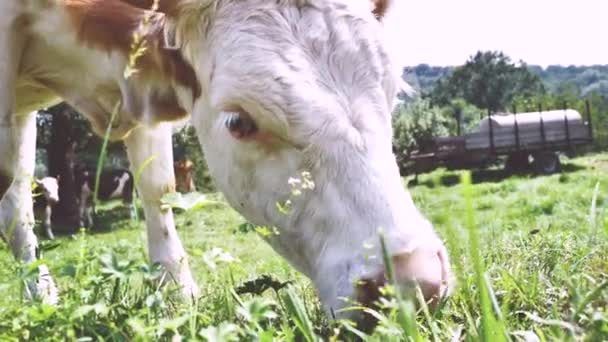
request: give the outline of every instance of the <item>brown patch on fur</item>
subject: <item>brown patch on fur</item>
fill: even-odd
[[[156,109],[156,114],[155,118],[159,120],[156,121],[172,121],[179,120],[184,118],[189,114],[178,103],[177,97],[175,92],[170,91],[172,92],[154,93],[150,99],[152,107]]]
[[[378,20],[384,17],[390,4],[390,0],[372,0],[373,9],[372,12]]]
[[[162,13],[166,14],[170,16],[174,16],[178,14],[178,9],[180,1],[178,0],[158,0],[158,11]],[[128,3],[132,6],[143,9],[151,9],[154,2],[154,0],[121,0],[124,2]]]
[[[95,48],[107,51],[120,51],[126,55],[130,55],[133,35],[137,30],[146,12],[144,5],[152,4],[150,0],[64,0],[63,4],[70,16],[79,40]],[[187,63],[179,50],[168,50],[163,47],[163,28],[165,24],[165,16],[160,14],[154,14],[146,31],[146,52],[138,59],[135,67],[140,71],[139,75],[147,80],[164,82],[173,81],[192,90],[192,94],[195,99],[200,96],[201,90],[193,68]],[[172,11],[175,6],[163,1],[164,4],[160,11]],[[174,109],[172,113],[163,114],[168,118],[178,119],[184,116],[181,112],[177,117]]]

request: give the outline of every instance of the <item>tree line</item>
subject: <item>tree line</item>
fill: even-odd
[[[478,51],[468,62],[476,61],[483,58],[494,57],[493,60],[500,59],[510,64],[519,64],[531,74],[537,76],[548,93],[559,95],[564,94],[574,94],[581,97],[589,96],[595,93],[604,96],[608,96],[608,65],[574,66],[550,65],[544,68],[537,65],[529,65],[522,61],[514,63],[507,56],[500,52],[492,51]],[[418,64],[420,65],[406,67],[403,71],[403,78],[422,93],[427,94],[433,90],[439,80],[445,79],[451,75],[455,70],[463,67],[445,66],[433,66],[426,64]]]
[[[537,111],[540,105],[544,110],[561,109],[567,106],[585,114],[585,100],[591,104],[591,114],[594,127],[594,149],[604,149],[608,147],[608,65],[588,66],[550,66],[546,68],[527,64],[523,61],[515,62],[501,51],[478,51],[467,60],[463,65],[454,67],[433,66],[422,64],[404,69],[403,78],[419,92],[415,98],[400,97],[404,101],[396,108],[393,118],[394,129],[393,144],[398,159],[406,160],[411,152],[434,137],[456,135],[467,132],[475,128],[481,119],[489,113]],[[458,132],[456,117],[460,119],[463,132]]]

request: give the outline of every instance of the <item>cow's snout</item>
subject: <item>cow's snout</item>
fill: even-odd
[[[51,206],[52,206],[56,205],[59,201],[59,200],[58,196],[49,196],[48,201]]]
[[[415,288],[416,285],[419,286],[426,302],[431,308],[435,308],[448,291],[450,280],[449,262],[444,247],[438,248],[419,248],[410,253],[403,253],[395,255],[392,258],[396,282],[402,287]]]
[[[440,244],[436,246],[428,246],[420,247],[410,252],[396,254],[392,256],[392,265],[397,289],[403,296],[412,300],[419,305],[416,295],[416,286],[420,287],[425,301],[430,309],[435,309],[442,300],[448,295],[454,284],[447,253],[444,246]],[[375,276],[358,282],[356,292],[358,302],[367,307],[377,309],[376,304],[381,295],[381,288],[389,282],[385,270]],[[372,328],[375,324],[375,319],[371,317],[362,317],[364,328]]]

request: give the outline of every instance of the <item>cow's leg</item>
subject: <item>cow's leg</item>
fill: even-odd
[[[51,219],[52,215],[52,208],[49,204],[44,208],[43,221],[42,220],[45,233],[48,239],[52,240],[54,239],[54,235],[52,231]]]
[[[31,113],[19,118],[15,114],[15,85],[17,80],[19,66],[25,40],[18,13],[20,2],[8,1],[1,1],[0,6],[0,13],[4,14],[4,18],[0,23],[0,88],[0,236],[8,242],[15,256],[27,263],[34,261],[37,256],[37,240],[33,230],[34,219],[33,214],[31,187],[31,178],[34,168],[36,135],[35,114]],[[29,294],[40,295],[46,302],[53,303],[57,301],[57,290],[45,264],[40,266],[37,283],[28,284]]]
[[[17,79],[21,53],[23,48],[23,38],[18,30],[17,9],[14,2],[0,2],[0,12],[5,16],[0,23],[0,63],[0,201],[4,196],[14,180],[17,152],[17,133],[15,129],[16,124],[15,109],[15,86]]]
[[[79,210],[80,224],[80,228],[88,228],[86,220],[86,215],[85,217],[86,211],[86,205],[83,198],[81,198],[79,204]]]
[[[0,231],[4,239],[8,242],[15,257],[29,264],[38,258],[38,242],[34,230],[34,222],[33,205],[31,185],[35,164],[36,126],[36,112],[16,117],[13,129],[16,139],[16,159],[14,170],[14,180],[0,203]],[[57,290],[46,265],[40,265],[38,279],[28,284],[29,295],[41,298],[48,303],[56,303],[58,299]]]
[[[134,177],[132,172],[129,179],[124,186],[122,196],[124,205],[129,209],[130,215],[131,220],[136,220],[137,216],[136,209],[134,205]]]
[[[175,180],[173,168],[173,157],[170,124],[165,123],[152,128],[140,127],[134,130],[125,141],[132,171],[135,176],[139,169],[143,167],[136,186],[143,206],[147,228],[149,255],[152,262],[159,262],[176,282],[182,287],[182,293],[188,297],[198,295],[198,288],[191,274],[188,262],[188,258],[176,231],[172,210],[165,208],[161,208],[161,198],[164,194],[174,191],[175,185]]]

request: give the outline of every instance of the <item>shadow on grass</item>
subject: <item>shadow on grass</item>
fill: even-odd
[[[137,225],[137,221],[131,219],[130,209],[123,205],[113,205],[115,206],[107,207],[103,206],[97,211],[97,215],[93,217],[94,221],[93,227],[85,228],[86,234],[91,235],[112,233],[114,230],[123,229]],[[69,237],[79,233],[80,228],[75,230],[71,228],[67,228],[61,223],[57,223],[53,225],[53,232],[56,237]],[[144,221],[144,214],[142,209],[138,208],[139,223]],[[46,236],[41,230],[41,228],[37,225],[37,231],[40,238],[46,240]]]
[[[86,231],[90,234],[108,233],[119,228],[131,225],[135,225],[137,221],[131,219],[130,209],[125,206],[117,206],[107,210],[99,210],[94,218],[94,226]],[[138,207],[138,215],[140,223],[144,221],[143,210]]]
[[[472,170],[471,175],[471,180],[473,184],[488,183],[498,183],[512,177],[539,177],[548,176],[548,175],[531,171],[522,171],[518,172],[508,171],[501,169]],[[439,177],[438,182],[436,177],[431,177],[422,181],[419,179],[410,180],[409,187],[424,186],[428,188],[433,188],[440,185],[446,187],[454,186],[460,184],[460,175],[459,170],[451,170]],[[565,163],[561,165],[561,172],[556,174],[564,174],[576,172],[586,169],[586,167],[582,165],[574,163]]]

